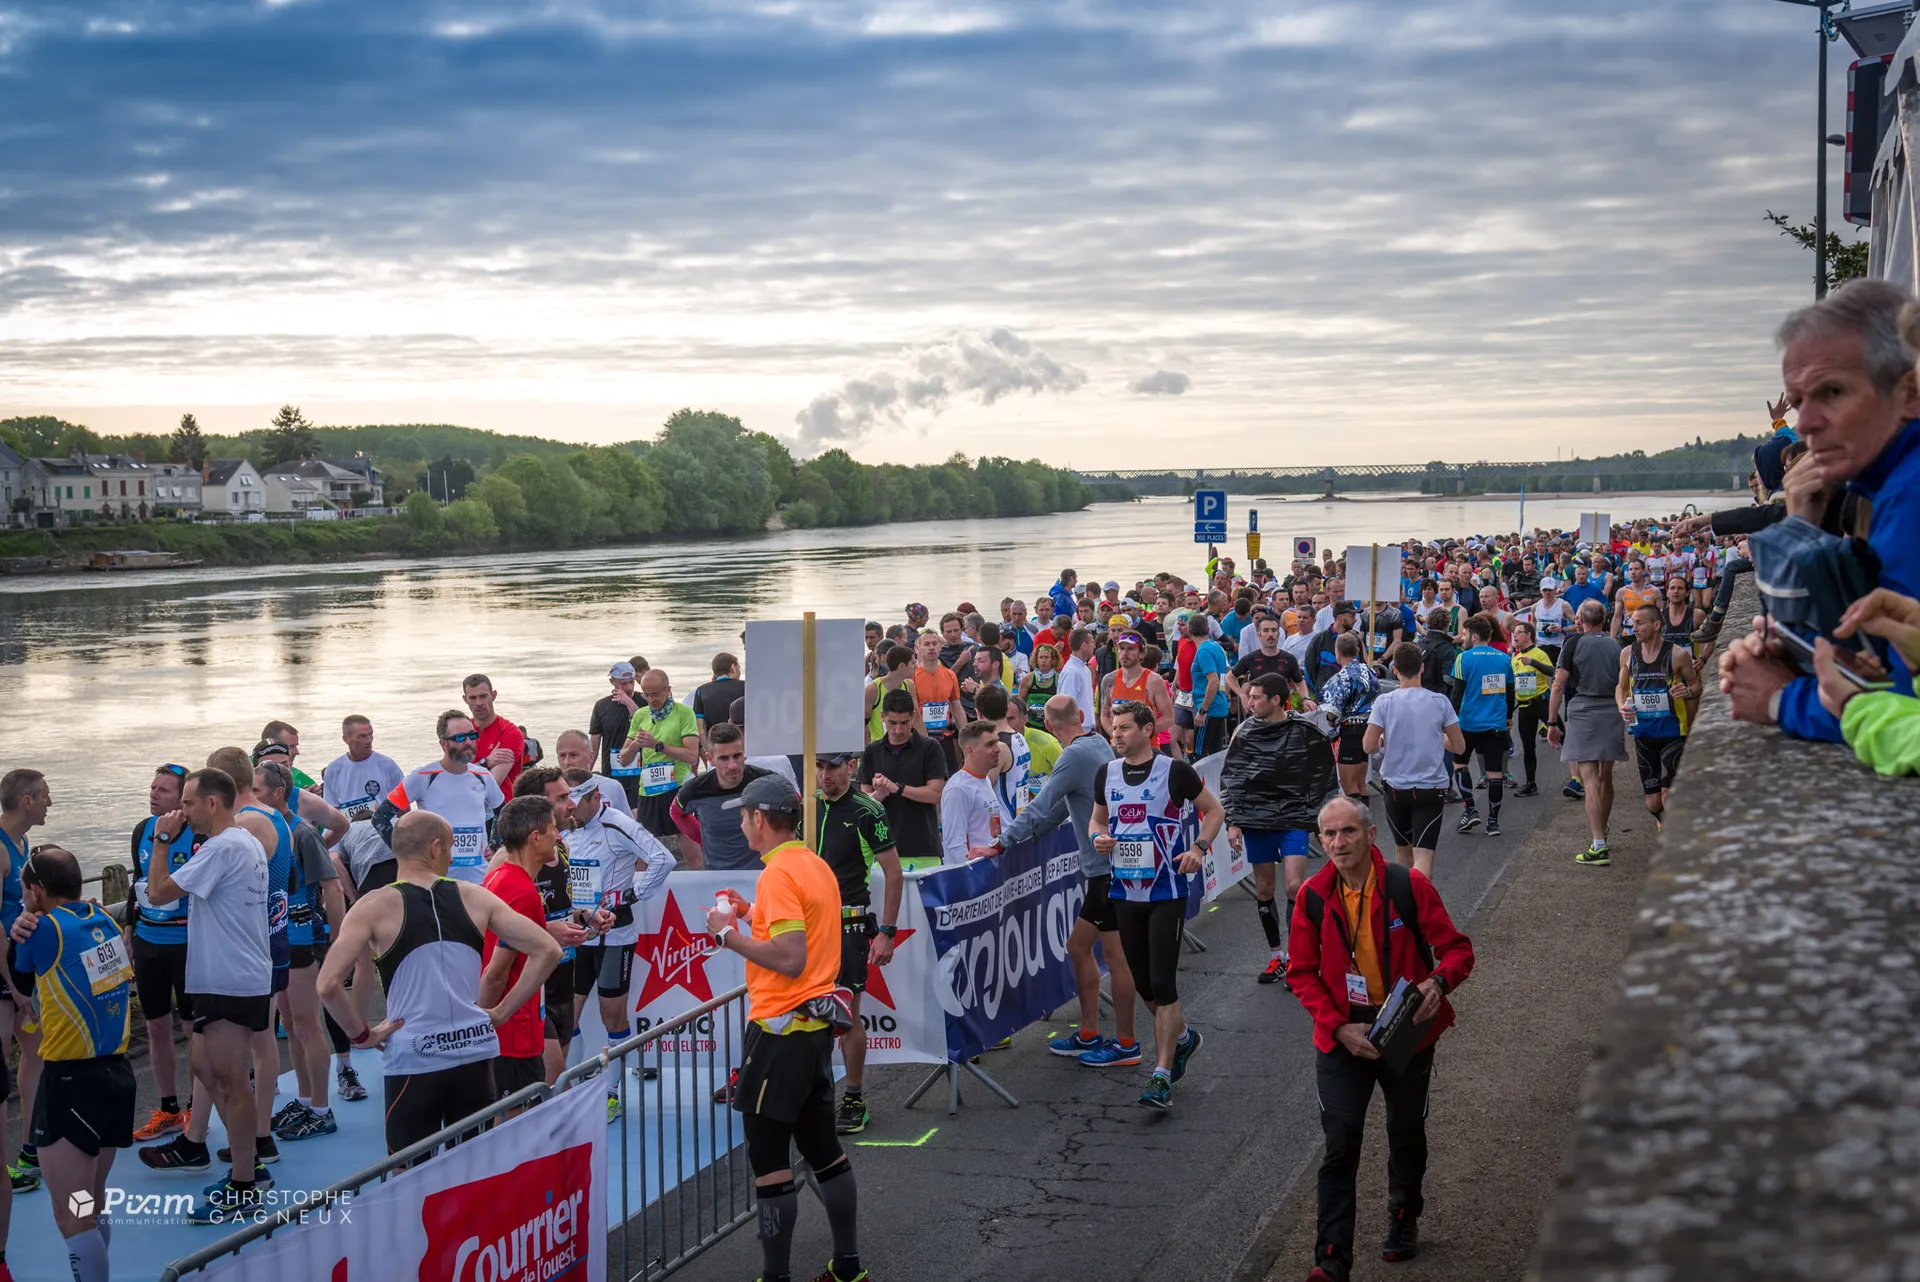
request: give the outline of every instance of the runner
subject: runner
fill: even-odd
[[[496,1101],[492,1065],[499,1046],[496,1029],[533,996],[557,962],[561,946],[543,929],[508,906],[485,887],[448,877],[457,837],[447,819],[427,810],[402,815],[392,828],[398,880],[361,898],[349,912],[319,977],[319,996],[356,1046],[383,1050],[387,1149],[393,1154]],[[484,938],[491,931],[527,961],[505,996],[489,1009],[478,1005]],[[372,951],[386,996],[385,1020],[370,1026],[362,1023],[344,981],[359,958]]]
[[[1549,693],[1557,660],[1551,657],[1545,648],[1537,645],[1532,623],[1521,619],[1514,625],[1511,660],[1515,693],[1516,729],[1522,751],[1525,780],[1515,791],[1515,796],[1528,797],[1537,795],[1537,743],[1545,724]]]
[[[1208,632],[1215,625],[1209,616],[1195,615],[1188,619],[1188,634],[1194,645],[1190,666],[1193,698],[1193,742],[1191,754],[1195,761],[1219,750],[1225,745],[1229,718],[1232,710],[1225,683],[1230,667],[1225,650]]]
[[[1325,684],[1349,661],[1340,657],[1337,650],[1338,637],[1354,632],[1357,615],[1357,607],[1351,601],[1340,601],[1329,609],[1329,622],[1311,635],[1305,646],[1304,670],[1309,685],[1322,705],[1327,702],[1324,693]]]
[[[1575,622],[1574,606],[1558,597],[1558,580],[1543,577],[1540,584],[1540,598],[1522,616],[1532,629],[1536,643],[1548,656],[1550,663],[1557,663],[1564,635],[1573,629]]]
[[[397,852],[393,832],[401,815],[414,809],[424,809],[447,820],[455,836],[449,876],[476,886],[482,882],[485,870],[488,820],[506,800],[498,778],[492,771],[471,769],[476,757],[479,733],[468,715],[451,710],[441,713],[436,723],[436,734],[443,752],[441,759],[411,772],[384,800],[372,820],[380,836]]]
[[[941,749],[949,770],[957,768],[956,735],[964,717],[957,676],[941,662],[942,645],[938,633],[923,632],[915,643],[916,664],[911,677],[918,706],[918,720],[925,732]]]
[[[299,735],[297,729],[284,720],[271,720],[265,724],[259,738],[262,744],[272,743],[285,750],[284,756],[297,789],[302,791],[319,787],[317,782],[294,765],[299,752]],[[256,745],[255,752],[256,756],[261,754],[261,747]]]
[[[544,798],[561,833],[550,860],[532,875],[542,898],[546,927],[562,948],[560,959],[542,987],[543,1058],[544,1080],[551,1086],[566,1068],[567,1049],[578,1034],[573,978],[577,946],[611,927],[614,917],[603,909],[596,909],[591,916],[576,917],[572,907],[569,866],[564,833],[572,825],[573,807],[569,788],[560,770],[548,767],[535,767],[524,771],[516,784],[516,797]]]
[[[1095,634],[1090,628],[1075,627],[1068,636],[1068,656],[1056,684],[1059,693],[1073,700],[1082,713],[1085,731],[1092,732],[1098,730],[1097,709],[1097,688],[1091,663],[1095,647]]]
[[[905,869],[912,870],[939,866],[944,858],[939,827],[943,791],[949,775],[946,757],[939,745],[916,729],[915,699],[905,691],[892,691],[881,701],[885,737],[867,745],[862,755],[858,779],[862,789],[885,806],[889,826]]]
[[[1307,878],[1310,839],[1316,829],[1319,807],[1328,795],[1340,790],[1333,749],[1315,721],[1287,713],[1292,684],[1278,671],[1255,676],[1245,692],[1250,715],[1229,740],[1221,770],[1221,797],[1227,817],[1229,840],[1236,850],[1245,849],[1251,864],[1258,917],[1271,951],[1270,961],[1258,976],[1258,983],[1273,984],[1283,977],[1287,957],[1282,918],[1276,906],[1276,865],[1284,874],[1287,922],[1291,920],[1295,897]],[[1263,642],[1277,641],[1277,628],[1269,620]]]
[[[548,915],[535,879],[557,856],[561,840],[553,807],[543,796],[517,796],[502,807],[497,825],[504,854],[490,869],[483,885],[513,911],[547,932]],[[537,989],[496,1028],[498,1055],[493,1064],[493,1084],[499,1099],[546,1080],[542,1008]],[[497,932],[489,930],[483,938],[478,1003],[483,1009],[499,1003],[517,984],[528,957],[505,943]]]
[[[623,765],[640,767],[640,799],[634,813],[641,826],[673,850],[678,848],[679,835],[671,816],[671,806],[678,789],[689,779],[701,753],[699,727],[692,709],[673,700],[670,682],[665,672],[657,668],[649,670],[638,682],[644,705],[633,714],[620,759]]]
[[[183,1133],[164,1144],[140,1150],[142,1163],[161,1171],[206,1171],[211,1164],[205,1143],[207,1102],[212,1102],[229,1136],[230,1173],[212,1186],[188,1218],[207,1225],[258,1207],[260,1193],[273,1187],[273,1180],[257,1157],[258,1119],[255,1094],[248,1081],[254,1037],[271,1028],[273,960],[269,941],[269,856],[259,834],[276,835],[260,814],[236,815],[235,803],[242,795],[230,773],[209,767],[186,777],[181,810],[158,818],[152,840],[166,847],[189,828],[202,839],[192,858],[175,871],[162,861],[148,865],[148,899],[162,907],[190,895],[193,901],[188,920],[187,982],[193,1014],[192,1061],[197,1107]]]
[[[722,808],[739,795],[746,784],[771,772],[747,762],[744,730],[728,721],[709,726],[706,740],[714,768],[699,775],[676,792],[669,811],[682,838],[681,852],[689,869],[719,871],[758,869],[758,858],[747,845],[736,816]]]
[[[342,723],[342,740],[348,750],[324,768],[322,778],[323,800],[344,813],[349,822],[371,819],[379,807],[380,801],[402,782],[404,772],[391,758],[373,750],[373,727],[369,718],[357,714],[346,717]]]
[[[980,706],[983,718],[996,726],[1004,750],[1002,775],[999,784],[1003,803],[1011,815],[1018,816],[1038,793],[1054,768],[1061,751],[1060,742],[1050,732],[1026,724],[1024,711],[1002,691],[990,691],[983,694]],[[1010,802],[1008,781],[1010,773],[1024,770],[1024,778],[1013,791],[1019,804]]]
[[[639,705],[635,698],[636,671],[646,663],[643,659],[613,664],[609,672],[610,693],[595,703],[589,717],[590,749],[600,760],[601,773],[618,781],[626,793],[630,813],[637,808],[639,797],[639,766],[624,764],[621,757],[631,723]]]
[[[1027,724],[1032,727],[1045,728],[1045,706],[1057,692],[1059,653],[1052,645],[1036,644],[1030,655],[1031,668],[1020,680],[1018,688],[1019,702],[1024,706]]]
[[[730,711],[734,701],[746,697],[746,683],[740,677],[740,660],[731,653],[723,651],[714,655],[710,665],[712,680],[695,688],[689,704],[695,716],[696,725],[703,738],[715,725],[730,723]],[[878,624],[873,624],[872,629],[878,632]]]
[[[942,862],[949,866],[966,863],[972,847],[990,846],[998,840],[1012,817],[1000,800],[996,779],[991,777],[998,771],[1001,747],[996,727],[982,720],[969,723],[958,736],[962,767],[945,782],[940,803]]]
[[[20,969],[38,976],[37,989],[45,1016],[41,1047],[46,1064],[33,1108],[31,1139],[41,1156],[57,1228],[65,1240],[74,1282],[108,1282],[107,1237],[95,1215],[106,1203],[106,1180],[117,1150],[131,1146],[137,1086],[126,1056],[131,1027],[130,1006],[133,972],[119,927],[97,903],[78,902],[83,890],[79,863],[69,851],[45,844],[34,851],[22,872],[24,908],[8,930]]]
[[[1177,975],[1188,892],[1187,878],[1196,872],[1222,825],[1225,812],[1191,765],[1154,752],[1152,710],[1137,704],[1116,720],[1116,759],[1101,767],[1089,827],[1095,849],[1112,862],[1114,909],[1122,946],[1137,987],[1154,1015],[1157,1062],[1138,1103],[1162,1111],[1170,1107],[1170,1087],[1184,1076],[1189,1061],[1203,1043],[1200,1032],[1186,1023],[1178,996]]]
[[[320,786],[292,765],[297,752],[297,733],[284,722],[271,722],[270,726],[279,727],[274,736],[265,736],[257,742],[250,754],[234,751],[249,761],[246,779],[251,780],[251,768],[262,760],[276,760],[287,766],[294,783],[291,801],[297,818],[313,825],[329,848],[343,838],[350,822],[345,814],[324,800]],[[308,779],[306,786],[299,783],[300,779]]]
[[[591,738],[586,732],[575,729],[563,730],[554,740],[556,765],[562,771],[583,770],[589,772],[607,805],[625,815],[633,818],[633,810],[623,785],[611,778],[593,772],[596,756],[592,748]]]
[[[1319,706],[1328,716],[1338,743],[1336,755],[1341,790],[1364,807],[1369,806],[1368,779],[1369,759],[1364,746],[1365,731],[1373,702],[1380,692],[1379,678],[1361,657],[1362,637],[1349,630],[1339,634],[1334,642],[1334,653],[1341,666],[1321,684]]]
[[[29,850],[27,834],[44,823],[51,807],[50,787],[42,772],[21,767],[0,776],[0,858],[6,862],[0,878],[0,930],[9,930],[22,909],[21,875]],[[9,940],[4,953],[5,967],[0,974],[0,1043],[0,1064],[6,1064],[8,1043],[17,1044],[20,1056],[18,1074],[19,1097],[29,1110],[37,1091],[42,1061],[39,1054],[40,1035],[33,1005],[34,984],[32,973],[22,973],[13,963],[15,947]],[[21,1143],[18,1162],[7,1166],[8,1188],[0,1194],[0,1209],[10,1209],[12,1192],[27,1192],[40,1187],[37,1153],[30,1141]],[[4,1128],[0,1128],[0,1146],[5,1144]],[[0,1110],[4,1110],[4,1095],[0,1095]]]
[[[135,826],[132,835],[132,891],[128,931],[135,986],[148,1034],[148,1056],[160,1100],[145,1123],[132,1134],[140,1144],[159,1140],[184,1128],[187,1116],[179,1098],[178,1061],[174,1039],[175,1011],[183,1025],[191,1025],[193,1014],[186,984],[189,901],[184,897],[164,907],[153,904],[148,895],[147,865],[153,856],[153,833],[158,817],[180,810],[187,768],[171,764],[156,768],[149,790],[150,816]],[[171,868],[178,868],[190,859],[200,839],[188,825],[176,834],[173,843],[163,847]]]
[[[1632,614],[1643,605],[1659,603],[1663,591],[1649,582],[1648,568],[1644,559],[1636,558],[1629,563],[1628,576],[1629,582],[1618,589],[1618,598],[1613,614],[1611,632],[1625,646],[1632,629]]]
[[[1445,695],[1425,687],[1421,681],[1426,659],[1419,646],[1403,642],[1392,651],[1391,666],[1399,685],[1374,701],[1363,743],[1367,752],[1381,754],[1380,773],[1386,793],[1387,821],[1396,846],[1396,862],[1430,877],[1443,819],[1453,761],[1468,750],[1453,702]]]
[[[1635,742],[1636,757],[1648,811],[1654,817],[1657,829],[1663,828],[1665,808],[1701,687],[1686,640],[1677,642],[1663,632],[1663,624],[1671,621],[1659,607],[1648,605],[1636,610],[1633,625],[1636,642],[1621,652],[1616,697],[1621,716]]]
[[[1156,724],[1156,744],[1164,749],[1170,744],[1174,713],[1173,698],[1163,678],[1143,666],[1144,648],[1140,635],[1129,631],[1117,635],[1113,641],[1118,667],[1101,678],[1099,698],[1099,720],[1101,732],[1111,737],[1114,713],[1136,702],[1146,703],[1154,713]]]
[[[1282,701],[1301,710],[1311,711],[1315,706],[1306,684],[1304,671],[1295,656],[1280,648],[1281,628],[1279,620],[1268,614],[1259,618],[1250,630],[1257,642],[1254,649],[1240,658],[1226,676],[1228,692],[1244,706],[1251,707],[1249,686],[1268,674],[1279,676],[1288,690]]]
[[[915,657],[913,650],[904,645],[895,645],[883,650],[884,672],[866,685],[864,692],[866,712],[866,741],[870,743],[883,737],[885,733],[880,704],[886,695],[896,690],[905,689],[912,691],[912,674]]]
[[[510,721],[497,715],[494,705],[497,693],[488,677],[483,674],[473,674],[463,679],[461,691],[472,724],[478,735],[475,745],[475,757],[496,780],[503,801],[521,770],[529,763],[527,746],[523,732]]]
[[[1667,641],[1676,645],[1693,659],[1699,659],[1702,653],[1710,651],[1710,646],[1703,646],[1696,650],[1692,640],[1694,632],[1703,622],[1704,612],[1692,605],[1685,578],[1675,575],[1667,580],[1661,615],[1662,634]]]
[[[820,754],[816,762],[819,802],[819,855],[833,871],[838,883],[841,906],[841,960],[837,984],[848,991],[851,1026],[838,1040],[845,1069],[842,1098],[836,1115],[837,1134],[863,1132],[871,1118],[863,1093],[867,1035],[860,1008],[871,965],[885,966],[892,959],[904,886],[899,854],[895,851],[883,804],[853,787],[851,754]],[[883,877],[882,906],[877,918],[872,909],[870,881],[874,864],[880,865]]]
[[[1510,656],[1491,646],[1496,622],[1484,612],[1471,616],[1465,626],[1472,644],[1456,658],[1452,675],[1464,748],[1456,754],[1456,786],[1463,796],[1464,812],[1455,830],[1463,834],[1480,825],[1470,768],[1473,754],[1479,755],[1488,794],[1488,810],[1485,826],[1486,836],[1497,836],[1504,789],[1504,764],[1511,747],[1509,727],[1516,697]]]
[[[745,958],[750,1020],[732,1106],[740,1112],[755,1189],[765,1282],[790,1282],[790,1254],[799,1198],[789,1150],[796,1147],[813,1173],[813,1185],[828,1217],[835,1251],[823,1276],[830,1282],[859,1282],[867,1276],[860,1264],[857,1243],[857,1192],[849,1161],[836,1136],[831,1063],[836,1027],[849,1021],[832,994],[843,958],[839,890],[832,868],[796,838],[802,799],[783,779],[758,779],[733,802],[749,843],[764,865],[752,904],[727,890],[731,913],[709,909],[706,921],[716,946]]]

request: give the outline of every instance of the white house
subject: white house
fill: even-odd
[[[344,513],[354,508],[356,494],[374,494],[369,503],[378,503],[379,493],[362,471],[346,468],[328,460],[313,459],[291,461],[273,465],[264,475],[267,492],[267,510],[271,512],[307,511],[320,506]]]
[[[202,510],[203,477],[201,471],[186,464],[172,463],[152,464],[153,511],[169,511],[179,514],[196,514]]]
[[[4,443],[0,441],[0,524],[11,526],[25,523],[24,514],[14,512],[15,504],[23,495],[23,472],[26,460]]]
[[[263,513],[267,510],[266,487],[260,474],[247,459],[210,459],[206,460],[203,472],[202,509],[208,513],[240,517],[253,513]]]

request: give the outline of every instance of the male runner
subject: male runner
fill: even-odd
[[[1111,737],[1115,712],[1134,702],[1148,703],[1156,719],[1156,745],[1170,744],[1174,718],[1173,697],[1164,679],[1158,673],[1146,671],[1142,664],[1144,646],[1138,633],[1123,632],[1113,640],[1117,668],[1101,678],[1099,697],[1099,724],[1102,733]]]
[[[1254,649],[1240,657],[1225,678],[1228,693],[1245,707],[1250,707],[1249,687],[1260,678],[1270,674],[1279,676],[1303,710],[1312,710],[1315,705],[1306,684],[1304,671],[1295,656],[1281,648],[1281,625],[1278,619],[1270,614],[1258,617],[1251,627],[1257,641]],[[1283,694],[1283,704],[1288,697]]]
[[[1479,754],[1489,796],[1485,834],[1499,836],[1499,814],[1503,799],[1505,759],[1510,748],[1509,726],[1515,701],[1511,657],[1490,645],[1495,623],[1484,612],[1469,617],[1465,627],[1473,644],[1456,658],[1452,672],[1460,726],[1466,748],[1456,756],[1457,786],[1464,799],[1464,812],[1455,830],[1465,834],[1480,825],[1470,768],[1473,754]]]
[[[471,722],[478,736],[475,742],[475,757],[494,778],[503,797],[511,790],[517,776],[527,763],[525,736],[511,721],[497,715],[494,707],[497,694],[488,676],[473,673],[462,681],[462,698],[468,709]]]
[[[1381,753],[1380,773],[1385,788],[1388,824],[1396,844],[1396,861],[1430,876],[1444,813],[1452,761],[1468,749],[1456,709],[1447,695],[1425,687],[1422,680],[1427,663],[1420,646],[1403,642],[1391,654],[1391,665],[1399,686],[1376,699],[1363,742],[1368,754]]]
[[[682,838],[681,851],[689,868],[717,871],[758,870],[758,859],[746,845],[736,815],[723,809],[750,781],[773,772],[747,762],[744,730],[729,721],[710,724],[705,735],[713,768],[693,778],[674,794],[669,813]]]
[[[915,723],[941,750],[949,771],[957,767],[954,738],[964,718],[958,679],[941,661],[941,642],[939,633],[921,632],[915,643],[916,663],[910,677],[917,706]],[[885,706],[891,696],[882,696],[883,723],[886,719]]]
[[[1520,741],[1525,780],[1515,791],[1516,796],[1537,796],[1537,742],[1546,720],[1549,694],[1557,661],[1537,640],[1534,624],[1525,618],[1516,621],[1511,634],[1511,663],[1514,673],[1516,732]]]
[[[490,770],[473,770],[479,733],[468,715],[451,710],[441,713],[436,722],[436,734],[443,752],[440,760],[415,769],[385,798],[373,818],[375,828],[390,847],[394,845],[393,831],[399,816],[418,807],[446,818],[454,834],[450,876],[477,886],[483,880],[486,860],[486,831],[489,818],[506,800],[500,782]]]
[[[322,799],[344,813],[350,822],[372,818],[383,798],[403,782],[403,771],[391,758],[373,749],[373,727],[369,718],[355,713],[342,721],[342,741],[347,750],[322,771]]]
[[[646,665],[642,660],[614,663],[609,672],[610,693],[597,701],[592,707],[589,722],[591,752],[600,760],[602,774],[618,781],[627,795],[630,811],[638,804],[640,767],[621,762],[621,755],[632,719],[639,706],[634,694],[638,671]]]
[[[546,910],[535,879],[555,858],[560,838],[553,807],[543,796],[517,796],[502,807],[497,825],[504,856],[494,863],[483,884],[505,904],[544,931],[548,929]],[[536,991],[497,1027],[498,1056],[493,1065],[494,1087],[500,1099],[545,1080],[542,1006]],[[505,943],[491,930],[484,936],[478,1004],[484,1008],[497,1004],[515,986],[528,958]]]
[[[180,809],[187,768],[169,764],[156,769],[149,790],[150,816],[134,827],[132,837],[133,879],[128,931],[135,986],[148,1034],[148,1055],[160,1099],[145,1124],[132,1134],[136,1143],[153,1142],[183,1129],[187,1120],[179,1098],[177,1055],[174,1042],[174,1014],[190,1026],[193,1015],[186,988],[188,899],[184,898],[163,907],[153,904],[148,896],[147,865],[153,857],[153,831],[158,817]],[[178,868],[190,858],[200,839],[188,826],[164,850],[172,868]]]
[[[1621,653],[1616,702],[1633,738],[1647,809],[1662,829],[1665,808],[1684,747],[1694,701],[1700,697],[1701,687],[1688,647],[1663,636],[1661,607],[1648,603],[1635,611],[1633,621],[1635,642]]]
[[[96,1218],[96,1209],[105,1205],[107,1176],[117,1150],[131,1145],[137,1086],[127,1059],[133,972],[120,930],[110,915],[96,903],[78,902],[83,891],[79,862],[63,848],[39,846],[23,869],[24,909],[8,931],[21,969],[36,975],[44,1023],[41,1047],[46,1066],[32,1113],[31,1139],[37,1148],[52,1199],[55,1223],[66,1242],[74,1282],[108,1282],[107,1231]]]
[[[322,1000],[356,1046],[383,1050],[387,1152],[395,1153],[496,1101],[491,1065],[498,1050],[497,1028],[532,997],[557,962],[561,947],[547,931],[509,907],[485,887],[448,877],[456,837],[449,822],[435,813],[422,811],[403,814],[391,829],[399,880],[362,897],[347,914],[337,944],[329,951],[317,985]],[[489,1009],[478,1005],[484,938],[491,931],[527,961],[505,996]],[[359,958],[371,950],[386,994],[386,1019],[370,1027],[362,1022],[344,980]]]
[[[701,753],[700,731],[692,708],[673,700],[671,686],[665,671],[654,667],[640,679],[639,688],[644,703],[631,717],[627,741],[619,753],[622,766],[638,767],[640,799],[634,815],[642,826],[672,850],[678,848],[679,836],[671,817],[671,805],[679,788],[687,782]]]
[[[831,1069],[835,1019],[846,1019],[832,995],[844,955],[838,881],[826,862],[796,839],[802,800],[784,779],[770,776],[754,781],[734,803],[750,846],[763,857],[753,903],[728,890],[731,913],[709,909],[706,921],[716,946],[745,958],[750,1020],[732,1106],[740,1112],[759,1207],[758,1230],[763,1252],[762,1282],[790,1282],[790,1254],[799,1201],[789,1150],[796,1146],[813,1172],[812,1182],[828,1217],[834,1252],[824,1275],[828,1282],[859,1282],[867,1276],[858,1259],[857,1193],[851,1165],[836,1136]]]
[[[590,738],[586,732],[575,729],[567,729],[554,738],[556,764],[561,771],[584,770],[590,773],[606,804],[621,813],[633,818],[633,809],[623,785],[614,779],[592,772],[595,761]]]
[[[838,881],[841,904],[842,948],[838,985],[849,991],[852,1027],[838,1039],[845,1069],[843,1093],[836,1117],[836,1133],[849,1134],[864,1131],[871,1117],[863,1096],[866,1032],[860,1010],[871,964],[884,966],[892,959],[904,881],[883,804],[851,786],[854,762],[850,754],[820,754],[817,760],[819,851]],[[882,906],[877,918],[871,904],[871,870],[877,863],[883,872]]]
[[[958,736],[962,767],[946,781],[940,804],[942,862],[949,866],[966,863],[971,847],[994,844],[1012,818],[1000,800],[994,780],[990,777],[999,767],[1000,747],[996,725],[978,720],[967,725]]]
[[[1203,1039],[1185,1020],[1176,987],[1188,890],[1187,878],[1200,870],[1202,857],[1222,828],[1224,810],[1191,765],[1154,752],[1154,717],[1148,707],[1136,704],[1114,722],[1117,758],[1101,768],[1088,828],[1096,850],[1111,861],[1116,922],[1127,961],[1139,991],[1153,1013],[1156,1037],[1156,1065],[1138,1103],[1160,1111],[1170,1107],[1170,1086],[1181,1078]],[[1199,813],[1198,839],[1189,804]]]
[[[917,731],[916,698],[905,690],[890,692],[882,701],[883,737],[868,744],[862,754],[858,780],[864,791],[885,805],[889,826],[905,870],[940,866],[943,857],[939,826],[941,798],[949,773],[945,753],[935,741]]]

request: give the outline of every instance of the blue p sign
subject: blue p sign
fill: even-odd
[[[1227,518],[1226,491],[1215,490],[1197,491],[1194,496],[1195,506],[1195,522],[1224,522]]]

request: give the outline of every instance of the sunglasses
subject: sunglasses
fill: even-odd
[[[446,741],[452,743],[465,743],[477,741],[479,735],[477,731],[471,731],[463,734],[458,734],[447,736]]]
[[[158,766],[158,772],[164,772],[182,780],[190,773],[187,767],[178,764],[169,763]]]

